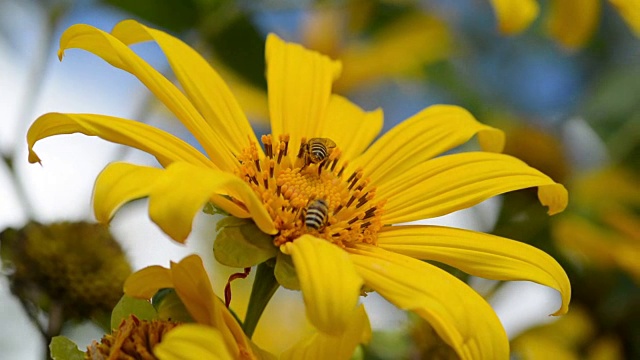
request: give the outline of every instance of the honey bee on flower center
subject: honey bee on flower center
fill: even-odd
[[[240,163],[238,175],[245,180],[262,200],[279,232],[274,237],[274,245],[279,246],[306,234],[310,234],[341,246],[359,242],[375,244],[378,230],[383,226],[380,220],[384,201],[375,201],[376,188],[372,186],[361,170],[347,172],[347,161],[342,161],[340,148],[332,139],[316,137],[307,140],[303,138],[295,152],[290,151],[289,136],[282,134],[276,142],[271,135],[264,135],[261,140],[264,146],[264,156],[258,151],[257,144],[252,143],[237,157]]]

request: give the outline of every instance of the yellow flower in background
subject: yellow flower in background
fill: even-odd
[[[558,245],[572,260],[604,268],[617,268],[626,272],[640,285],[640,278],[640,218],[633,210],[640,207],[639,178],[625,168],[604,168],[576,179],[573,185],[575,201],[569,212],[552,223],[554,238]]]
[[[591,36],[597,27],[601,13],[602,0],[552,0],[546,20],[547,31],[557,41],[568,49],[576,49],[582,47]],[[506,34],[517,34],[525,30],[537,17],[539,13],[539,6],[537,0],[491,0],[493,5],[500,31]],[[609,0],[608,2],[615,7],[635,35],[640,37],[640,3],[636,0]]]
[[[451,53],[452,37],[444,23],[435,17],[419,12],[415,12],[401,17],[385,27],[369,38],[362,36],[353,25],[347,23],[347,18],[353,21],[352,17],[357,17],[366,12],[367,3],[356,3],[350,11],[333,7],[320,6],[310,11],[302,27],[302,42],[305,46],[323,53],[341,61],[344,71],[334,84],[333,89],[339,93],[345,93],[355,88],[369,86],[373,83],[385,78],[399,77],[420,72],[425,65],[444,59]]]
[[[209,202],[238,218],[250,218],[270,242],[255,255],[247,251],[244,267],[254,266],[274,257],[276,278],[293,266],[296,279],[282,286],[301,289],[311,323],[323,334],[333,335],[347,333],[363,287],[376,291],[399,308],[412,311],[430,322],[439,336],[463,358],[508,358],[508,339],[497,317],[487,302],[459,279],[421,259],[445,263],[473,275],[500,280],[530,280],[559,290],[563,303],[555,315],[566,313],[571,293],[567,276],[555,260],[540,250],[516,241],[466,230],[434,226],[404,226],[396,224],[440,216],[469,207],[502,193],[537,186],[539,198],[552,215],[565,209],[568,195],[564,187],[516,158],[498,153],[504,146],[503,132],[477,122],[470,113],[456,106],[432,106],[411,117],[372,144],[382,125],[382,111],[366,112],[344,98],[331,93],[332,83],[340,74],[340,63],[270,34],[266,48],[271,134],[261,136],[261,146],[234,97],[214,70],[195,51],[176,38],[130,20],[119,23],[110,34],[86,25],[74,25],[62,35],[60,55],[68,48],[80,48],[96,54],[114,66],[134,74],[161,100],[193,134],[206,154],[170,134],[135,121],[101,115],[48,113],[36,120],[27,134],[30,162],[41,161],[32,148],[37,141],[48,136],[78,132],[141,149],[155,156],[164,169],[121,163],[110,164],[97,178],[94,194],[94,210],[99,221],[108,221],[120,206],[134,199],[149,197],[149,217],[176,241],[184,242],[191,231],[193,217]],[[128,46],[149,39],[156,41],[167,57],[181,88],[177,87],[135,54]],[[470,140],[476,133],[484,152],[468,152],[435,157]]]
[[[553,358],[559,360],[576,360],[580,359],[595,360],[615,360],[624,358],[622,344],[614,337],[606,334],[598,333],[596,326],[588,311],[583,308],[574,306],[568,314],[549,324],[542,325],[528,330],[512,340],[512,350],[515,357],[530,360],[543,360],[548,359],[550,354],[553,354]]]
[[[260,349],[248,339],[236,319],[215,294],[201,259],[196,255],[191,255],[176,263],[171,262],[171,267],[151,266],[143,269],[130,276],[124,286],[125,293],[130,296],[143,299],[151,299],[159,290],[170,288],[174,289],[195,323],[183,324],[168,333],[153,350],[155,355],[161,360],[184,359],[273,359],[277,357]],[[360,342],[370,336],[370,327],[364,308],[360,305],[353,314],[344,333],[329,335],[318,332],[305,339],[282,354],[281,359],[315,359],[348,358]]]

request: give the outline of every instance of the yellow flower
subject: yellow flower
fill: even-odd
[[[508,340],[497,317],[485,300],[460,280],[437,267],[417,259],[430,260],[452,265],[470,274],[498,280],[530,280],[559,290],[563,300],[557,315],[567,312],[571,285],[561,267],[547,254],[523,243],[473,231],[433,226],[398,226],[394,224],[435,217],[466,208],[500,193],[537,186],[539,198],[552,215],[563,210],[567,202],[566,188],[517,159],[500,153],[505,139],[502,132],[477,122],[467,111],[455,106],[432,106],[411,117],[370,145],[382,126],[382,111],[365,112],[344,98],[331,93],[331,83],[340,75],[341,64],[295,44],[286,43],[273,35],[268,36],[266,48],[271,134],[262,136],[263,150],[232,94],[216,73],[195,51],[176,38],[133,21],[119,22],[110,34],[86,25],[74,25],[62,35],[60,55],[68,48],[81,48],[94,53],[113,65],[135,75],[182,121],[202,146],[206,155],[170,134],[139,122],[101,115],[52,113],[43,115],[32,125],[27,136],[30,162],[40,161],[32,148],[35,142],[50,135],[79,132],[134,147],[153,154],[165,169],[122,163],[110,164],[98,177],[93,198],[96,218],[107,222],[121,205],[136,198],[149,197],[150,218],[175,240],[183,242],[190,232],[194,215],[209,201],[237,218],[251,218],[262,232],[273,236],[269,257],[276,257],[276,276],[293,264],[311,323],[325,335],[345,332],[364,286],[374,290],[400,308],[413,311],[431,323],[439,336],[463,358],[508,358]],[[154,39],[166,55],[182,89],[178,88],[135,54],[127,45]],[[485,152],[471,152],[434,157],[466,142],[476,134]],[[254,258],[251,267],[269,258]],[[316,143],[330,144],[326,150]]]
[[[367,13],[368,2],[360,2],[347,9],[323,6],[319,6],[311,10],[307,16],[301,30],[303,44],[314,50],[320,51],[343,62],[344,74],[332,85],[335,92],[344,93],[355,88],[368,86],[382,79],[417,73],[427,64],[446,58],[451,52],[452,37],[444,23],[438,19],[420,12],[415,12],[401,17],[383,28],[370,38],[353,30],[353,26],[345,25],[346,18],[352,19]]]
[[[268,359],[276,357],[260,349],[246,337],[240,325],[218,297],[214,293],[201,259],[196,255],[191,255],[176,263],[172,262],[170,270],[159,266],[150,266],[135,273],[128,278],[124,287],[125,293],[130,296],[149,300],[160,289],[173,288],[196,323],[184,324],[169,332],[153,350],[155,355],[161,360],[186,359],[184,354],[189,354],[189,359]],[[361,305],[351,318],[345,332],[334,336],[321,333],[313,334],[282,354],[281,359],[313,359],[348,358],[363,338],[367,338],[370,333],[369,321]]]
[[[618,268],[629,274],[640,285],[640,264],[637,260],[640,256],[640,217],[633,211],[640,206],[640,191],[638,187],[639,178],[625,168],[604,168],[577,178],[574,183],[575,201],[570,211],[554,221],[552,227],[554,238],[562,250],[572,259],[578,262],[603,268]]]
[[[596,29],[601,10],[601,0],[553,0],[550,4],[550,9],[546,24],[549,34],[557,41],[567,48],[575,49],[584,45]],[[539,7],[536,0],[491,0],[497,18],[500,31],[506,34],[517,34],[526,29],[536,18],[539,12]],[[609,0],[626,22],[636,36],[640,36],[640,3],[636,0]]]
[[[519,358],[531,360],[548,359],[549,354],[553,354],[554,359],[563,360],[575,360],[580,359],[595,360],[612,359],[624,359],[622,345],[617,337],[602,331],[598,331],[596,323],[585,309],[581,307],[572,307],[572,311],[565,316],[552,323],[543,325],[530,329],[516,337],[512,342],[512,348],[515,355]]]

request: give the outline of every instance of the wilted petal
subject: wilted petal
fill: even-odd
[[[304,235],[294,241],[285,244],[285,251],[291,255],[298,277],[306,306],[307,315],[311,323],[322,332],[332,335],[338,335],[346,329],[352,316],[358,300],[362,284],[362,279],[356,272],[347,254],[339,247],[324,240],[308,235]]]
[[[492,235],[467,230],[434,226],[395,226],[386,228],[379,233],[378,244],[381,248],[401,254],[424,260],[434,260],[452,266],[472,275],[495,280],[523,280],[532,281],[552,288],[560,292],[562,299],[562,306],[554,315],[561,315],[567,312],[571,294],[571,289],[568,277],[562,268],[551,256],[536,248],[524,243]]]
[[[429,322],[440,337],[457,352],[461,359],[507,359],[509,355],[509,343],[505,332],[498,318],[487,302],[467,285],[453,276],[434,266],[412,258],[387,251],[373,246],[359,245],[348,250],[359,274],[364,278],[366,284],[399,308],[414,312]]]

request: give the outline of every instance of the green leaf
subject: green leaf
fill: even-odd
[[[84,352],[80,350],[74,342],[67,338],[63,336],[57,336],[53,337],[49,346],[51,357],[54,360],[84,360]]]
[[[200,16],[198,2],[194,0],[170,1],[142,0],[131,1],[127,0],[104,0],[104,2],[131,14],[157,25],[175,32],[181,32],[193,28],[198,22]]]
[[[218,230],[216,239],[213,245],[213,250],[216,260],[222,264],[227,266],[244,268],[256,265],[276,256],[279,251],[273,244],[272,236],[264,233],[250,220],[240,219],[233,217],[226,217],[217,224]]]
[[[292,261],[291,256],[282,253],[278,253],[275,266],[274,273],[275,277],[279,284],[285,288],[292,290],[300,290],[300,285],[295,268]]]
[[[181,322],[193,322],[193,320],[186,308],[174,289],[170,288],[165,289],[160,289],[152,299],[152,303],[157,311],[158,319]]]
[[[155,308],[147,300],[138,299],[125,295],[124,295],[113,309],[111,319],[111,325],[112,329],[117,329],[122,320],[133,314],[138,318],[142,320],[152,320],[157,318],[157,313]]]

